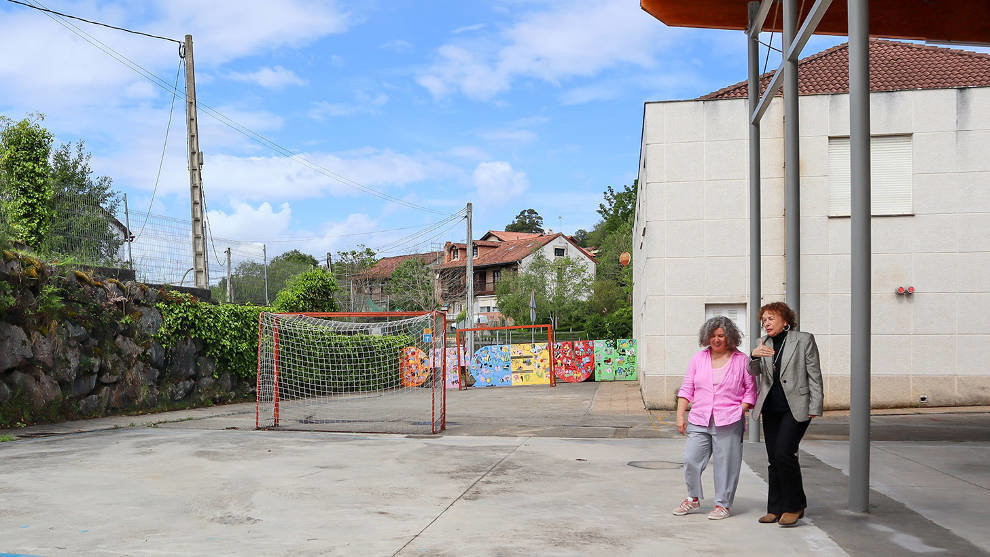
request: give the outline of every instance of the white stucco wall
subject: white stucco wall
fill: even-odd
[[[990,88],[880,92],[871,95],[872,135],[911,134],[913,215],[873,217],[873,400],[877,406],[912,405],[925,393],[930,405],[990,403],[990,251]],[[639,367],[644,396],[651,407],[670,407],[691,354],[697,350],[696,332],[704,319],[705,304],[748,302],[748,169],[747,100],[732,100],[647,103],[645,107],[634,252],[634,334],[640,345]],[[801,96],[801,329],[816,334],[826,377],[826,406],[836,408],[848,407],[849,351],[849,218],[828,216],[828,139],[849,134],[848,95]],[[762,303],[783,299],[785,290],[785,246],[782,100],[777,98],[762,121]],[[914,285],[917,293],[909,297],[894,294],[897,285]]]

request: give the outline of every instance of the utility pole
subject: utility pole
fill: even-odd
[[[185,35],[183,54],[185,62],[186,113],[188,162],[190,177],[190,187],[194,283],[197,288],[208,288],[209,278],[205,237],[205,221],[204,216],[201,169],[204,161],[199,146],[192,35]]]
[[[468,328],[473,327],[473,303],[474,299],[473,260],[472,219],[472,203],[467,203],[466,210],[466,232],[467,236],[466,247],[466,319]],[[474,353],[473,336],[473,332],[467,332],[465,337],[467,354],[469,359]]]
[[[229,247],[225,250],[226,258],[226,271],[227,269],[226,278],[226,300],[228,303],[232,303],[233,293],[232,287],[231,256],[231,248]]]

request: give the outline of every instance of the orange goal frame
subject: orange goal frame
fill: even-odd
[[[441,375],[440,380],[442,415],[439,430],[432,433],[438,433],[446,429],[446,337],[447,320],[444,311],[430,311],[361,312],[260,312],[258,320],[258,357],[256,379],[256,429],[260,429],[260,390],[261,346],[263,331],[263,313],[270,313],[274,315],[273,324],[274,355],[273,362],[273,379],[274,427],[278,427],[279,419],[279,395],[278,390],[279,368],[279,342],[278,315],[300,315],[323,318],[346,317],[414,317],[426,315],[439,315],[442,329],[438,333],[443,336],[443,343],[444,349],[440,350],[440,365]],[[435,424],[436,416],[436,405],[431,403],[431,423]],[[439,331],[433,331],[435,337]]]
[[[458,356],[461,352],[461,337],[462,333],[478,331],[492,331],[503,330],[526,329],[547,329],[548,347],[550,353],[549,364],[550,386],[555,387],[554,351],[553,328],[551,324],[540,324],[538,325],[526,325],[491,327],[482,327],[459,329],[456,331],[455,344]],[[467,355],[467,371],[469,374],[473,354]],[[465,390],[464,381],[458,381],[458,390]]]

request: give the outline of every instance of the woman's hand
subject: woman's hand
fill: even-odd
[[[744,402],[744,403],[741,404],[742,410],[744,413],[751,409],[752,407],[752,405]]]
[[[680,434],[685,435],[686,433],[686,420],[683,412],[677,412],[676,423],[677,430]]]
[[[774,349],[768,346],[764,345],[762,337],[760,338],[758,346],[753,349],[751,356],[755,358],[760,357],[764,357],[771,356],[775,353]]]

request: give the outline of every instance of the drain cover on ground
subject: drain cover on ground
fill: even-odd
[[[682,466],[681,462],[657,460],[650,461],[631,461],[627,463],[630,466],[646,469],[652,469],[656,470],[663,469],[678,469]]]

